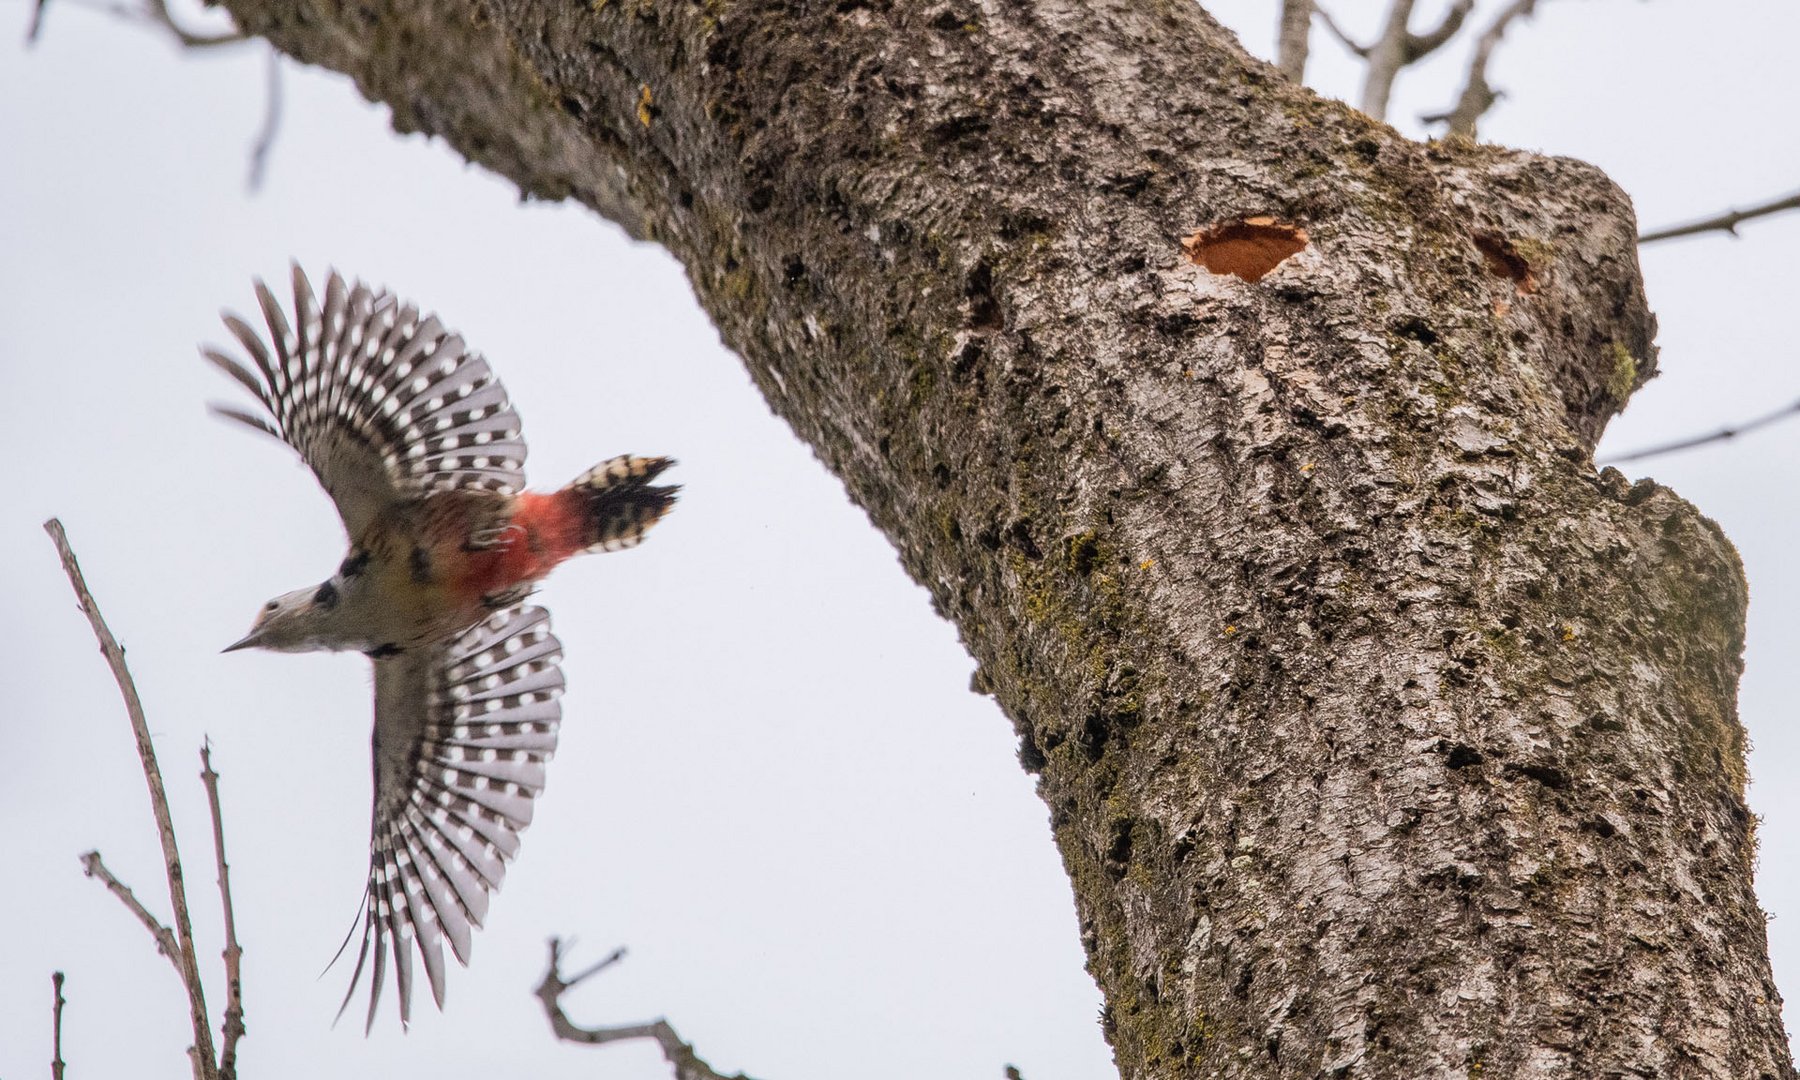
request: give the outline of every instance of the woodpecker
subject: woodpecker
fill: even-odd
[[[206,346],[201,354],[254,395],[262,413],[215,403],[214,412],[282,440],[299,453],[334,502],[348,534],[349,550],[334,574],[320,584],[283,594],[264,604],[247,635],[227,649],[362,651],[374,667],[372,836],[359,957],[340,1017],[373,962],[366,1031],[373,1027],[391,949],[402,1027],[409,1023],[416,947],[437,1007],[444,1002],[443,941],[466,966],[472,937],[517,848],[555,746],[561,715],[561,648],[544,609],[523,603],[537,582],[574,554],[630,548],[670,509],[679,488],[651,483],[673,462],[669,458],[620,456],[596,466],[552,494],[524,491],[525,446],[517,413],[487,363],[437,320],[387,293],[328,274],[322,308],[302,270],[294,266],[292,321],[260,279],[254,287],[270,337],[228,311],[223,318],[253,366]]]

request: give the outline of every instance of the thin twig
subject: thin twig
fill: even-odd
[[[1335,21],[1328,10],[1315,4],[1315,12],[1331,34],[1347,49],[1355,55],[1367,59],[1372,47],[1362,45],[1349,36]]]
[[[114,3],[103,0],[60,0],[64,4],[97,11],[108,16],[155,26],[168,31],[180,45],[191,48],[207,48],[235,44],[250,40],[250,36],[239,31],[205,34],[190,31],[176,21],[167,7],[166,0],[141,0],[137,3]],[[49,0],[36,0],[32,20],[27,32],[27,45],[35,44],[40,34]]]
[[[1596,463],[1602,465],[1614,465],[1691,449],[1712,443],[1729,441],[1800,414],[1800,401],[1796,401],[1782,408],[1737,425],[1724,427],[1710,433],[1688,437],[1601,459]]]
[[[1745,221],[1791,210],[1800,209],[1800,190],[1789,195],[1761,204],[1740,210],[1734,209],[1716,216],[1677,226],[1668,227],[1643,234],[1639,238],[1640,245],[1710,231],[1723,231],[1735,237],[1737,225]]]
[[[235,44],[249,40],[249,36],[240,30],[236,30],[215,34],[203,34],[190,31],[177,22],[169,11],[165,0],[143,0],[145,17],[150,21],[168,30],[182,46],[189,48],[207,48]]]
[[[220,1080],[235,1080],[237,1043],[245,1032],[241,991],[241,964],[242,950],[235,935],[235,918],[229,883],[229,869],[225,852],[217,774],[211,766],[209,744],[203,744],[200,753],[203,769],[200,775],[206,790],[211,820],[223,914],[225,942],[223,958],[227,984],[227,999],[222,1021],[222,1041],[219,1060]]]
[[[117,879],[105,866],[98,851],[90,851],[79,857],[86,876],[100,880],[150,932],[160,954],[169,958],[178,976],[184,978],[179,943],[173,931],[161,923],[136,897],[132,890]]]
[[[1447,123],[1449,134],[1475,140],[1478,121],[1502,95],[1488,83],[1487,69],[1493,52],[1514,20],[1532,15],[1538,0],[1514,0],[1495,20],[1480,37],[1471,59],[1463,90],[1454,106],[1447,112],[1421,117],[1426,123],[1441,122]]]
[[[1312,15],[1314,10],[1314,0],[1282,0],[1278,29],[1278,66],[1285,76],[1295,83],[1303,83],[1306,63],[1308,58]]]
[[[41,32],[44,15],[48,0],[34,0],[32,14],[26,33],[25,40],[27,47],[34,46]]]
[[[166,32],[182,47],[192,49],[209,49],[246,43],[254,39],[251,35],[236,29],[214,33],[201,33],[190,30],[174,17],[168,6],[168,0],[131,0],[127,2],[109,2],[105,0],[60,0],[64,3],[99,11],[109,16],[156,27]],[[267,161],[280,127],[282,108],[282,95],[279,54],[271,48],[268,55],[267,89],[263,122],[252,148],[247,187],[253,193],[259,191],[265,177]],[[40,35],[49,0],[36,0],[26,37],[27,46],[35,44]]]
[[[543,1004],[554,1033],[559,1040],[596,1045],[635,1039],[654,1039],[673,1070],[674,1080],[751,1080],[744,1073],[729,1078],[696,1056],[691,1045],[683,1042],[666,1019],[659,1019],[646,1023],[605,1028],[582,1028],[570,1021],[562,1010],[560,999],[563,993],[616,963],[624,957],[626,951],[622,947],[580,973],[566,979],[560,973],[562,943],[559,938],[549,940],[549,962],[546,974],[535,992]]]
[[[247,186],[251,194],[260,191],[266,175],[267,161],[280,127],[283,103],[280,54],[271,48],[267,56],[267,67],[264,122],[252,149]]]
[[[65,1000],[62,991],[65,979],[64,972],[56,971],[52,975],[53,991],[53,1041],[52,1080],[63,1080],[65,1067],[61,1054],[62,1016]]]
[[[56,547],[66,573],[124,698],[148,787],[161,843],[178,941],[178,968],[188,994],[195,1041],[190,1050],[196,1076],[202,1080],[216,1080],[216,1061],[196,956],[174,827],[143,708],[126,664],[123,650],[109,630],[85,582],[59,519],[52,518],[44,524]],[[131,893],[112,878],[108,885],[128,897]],[[95,868],[100,866],[97,852],[82,858],[85,867],[91,855]]]

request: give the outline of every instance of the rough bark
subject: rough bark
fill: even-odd
[[[1664,488],[1593,471],[1593,441],[1656,364],[1628,200],[1586,164],[1462,144],[1423,146],[1287,82],[1186,0],[592,0],[364,0],[355,4],[225,0],[241,25],[301,59],[346,71],[406,129],[432,132],[541,198],[573,197],[671,251],[770,401],[867,509],[981,663],[976,685],[1004,705],[1049,809],[1125,1077],[1793,1076],[1750,879],[1754,847],[1735,706],[1745,592],[1734,551],[1713,525]],[[1258,238],[1296,239],[1305,247],[1255,283],[1197,265],[1258,257]]]

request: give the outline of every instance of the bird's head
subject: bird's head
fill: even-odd
[[[223,650],[227,652],[250,648],[292,652],[319,650],[330,647],[325,643],[330,611],[335,605],[335,590],[328,581],[325,585],[288,592],[266,602],[256,616],[249,633],[242,639]]]

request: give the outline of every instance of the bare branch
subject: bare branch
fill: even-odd
[[[582,1028],[571,1022],[561,1008],[560,999],[563,993],[621,960],[625,954],[624,948],[617,949],[602,960],[570,978],[564,979],[560,972],[562,940],[553,937],[549,942],[549,967],[536,992],[543,1004],[554,1034],[561,1040],[595,1045],[637,1039],[654,1039],[673,1070],[674,1080],[751,1080],[743,1072],[727,1078],[696,1056],[690,1044],[683,1042],[665,1018],[646,1023],[606,1028]]]
[[[1331,34],[1347,49],[1354,54],[1365,59],[1370,55],[1371,47],[1362,45],[1349,36],[1335,21],[1328,10],[1315,4],[1316,13]]]
[[[175,20],[168,9],[166,0],[144,0],[143,13],[148,20],[164,28],[183,46],[189,48],[207,48],[235,44],[249,40],[249,36],[238,30],[215,34],[203,34],[190,31]]]
[[[1385,119],[1393,83],[1405,61],[1406,42],[1409,36],[1408,23],[1416,0],[1393,0],[1384,30],[1365,55],[1368,62],[1360,107],[1362,112],[1377,120]]]
[[[113,3],[102,0],[63,0],[63,3],[96,11],[112,17],[155,26],[168,32],[183,47],[203,49],[249,41],[249,36],[239,31],[205,34],[191,31],[176,21],[167,7],[166,0],[143,0],[139,3]],[[35,44],[40,34],[49,0],[36,0],[32,20],[27,32],[26,41],[28,45]]]
[[[1405,39],[1405,62],[1411,64],[1421,60],[1447,43],[1460,29],[1472,9],[1474,0],[1459,0],[1447,11],[1437,27],[1423,35],[1408,33]]]
[[[31,20],[29,22],[25,38],[25,42],[28,48],[35,44],[41,32],[47,0],[34,0]]]
[[[136,0],[132,2],[116,3],[105,0],[61,0],[124,20],[147,24],[168,33],[179,45],[191,49],[208,49],[245,43],[253,39],[239,29],[211,34],[191,31],[174,18],[166,0]],[[280,126],[282,103],[279,54],[272,49],[269,53],[265,112],[262,126],[252,148],[247,187],[253,193],[259,191],[265,176],[267,160]],[[27,45],[35,44],[42,30],[44,14],[50,0],[36,0],[26,37]]]
[[[1314,0],[1282,0],[1278,33],[1278,65],[1283,74],[1296,83],[1302,83],[1309,50],[1311,21],[1314,9]]]
[[[1368,62],[1360,110],[1377,119],[1384,119],[1394,83],[1401,69],[1426,57],[1450,40],[1461,27],[1473,6],[1473,0],[1457,0],[1446,12],[1439,25],[1422,35],[1414,33],[1408,28],[1415,0],[1394,0],[1386,25],[1379,39],[1366,49],[1357,49],[1327,16],[1327,25],[1335,34]]]
[[[234,912],[229,883],[229,870],[225,852],[217,774],[210,763],[210,744],[203,744],[200,754],[203,766],[200,776],[206,789],[211,819],[220,893],[222,902],[225,940],[223,958],[227,984],[227,1000],[222,1022],[222,1041],[219,1060],[220,1080],[235,1080],[237,1043],[245,1032],[241,992],[241,948],[236,937]]]
[[[1421,117],[1426,123],[1443,122],[1447,124],[1449,135],[1475,139],[1478,121],[1502,95],[1491,87],[1487,79],[1487,68],[1494,50],[1503,38],[1510,24],[1516,19],[1533,15],[1538,0],[1514,0],[1495,20],[1479,38],[1470,63],[1463,90],[1456,104],[1447,112]]]
[[[191,1051],[196,1076],[204,1080],[215,1080],[216,1066],[202,983],[199,974],[174,827],[143,708],[127,666],[123,650],[109,630],[85,582],[60,521],[53,518],[43,524],[56,546],[64,569],[123,696],[149,790],[160,839],[178,939],[178,952],[170,952],[187,990],[195,1038]],[[109,873],[102,880],[133,907],[155,934],[159,925]],[[83,857],[83,865],[103,871],[97,851]],[[162,936],[158,936],[159,946],[169,951]]]
[[[1724,427],[1706,434],[1688,437],[1597,460],[1598,465],[1615,465],[1691,449],[1717,442],[1725,442],[1791,418],[1800,414],[1800,399],[1782,408],[1737,425]]]
[[[248,190],[253,193],[260,191],[266,175],[267,160],[280,127],[283,105],[280,54],[271,48],[267,56],[267,65],[264,122],[252,149],[247,185]]]
[[[53,991],[53,1041],[52,1080],[63,1080],[65,1067],[61,1054],[62,1016],[65,1001],[62,990],[65,979],[64,972],[56,971],[52,975]]]
[[[1789,195],[1744,209],[1733,209],[1717,216],[1677,226],[1668,227],[1643,234],[1639,238],[1639,245],[1711,231],[1723,231],[1735,237],[1737,225],[1745,221],[1800,208],[1800,190]]]
[[[98,851],[90,851],[79,857],[86,876],[99,879],[151,933],[160,954],[169,958],[178,976],[184,978],[180,955],[180,947],[174,932],[160,922],[136,897],[132,890],[121,882],[105,867]]]

